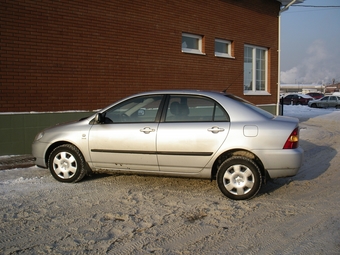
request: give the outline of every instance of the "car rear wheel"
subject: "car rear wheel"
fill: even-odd
[[[77,182],[81,180],[85,176],[86,172],[86,164],[84,159],[81,153],[78,148],[73,145],[69,144],[65,144],[58,147],[53,150],[49,157],[48,163],[49,169],[53,177],[57,180],[61,182]]]
[[[259,168],[254,161],[246,157],[240,156],[235,156],[225,160],[219,168],[217,175],[217,183],[219,188],[224,195],[231,199],[238,200],[242,200],[249,199],[253,197],[257,194],[261,187],[262,181],[262,176]]]

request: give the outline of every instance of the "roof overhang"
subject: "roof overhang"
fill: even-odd
[[[279,13],[280,14],[288,10],[290,6],[294,5],[295,4],[303,3],[305,1],[303,0],[276,0],[280,2],[281,2],[281,9]]]
[[[294,1],[292,0],[276,0],[280,2],[281,2],[283,6],[285,6],[291,3],[292,2]],[[305,1],[303,0],[297,0],[292,4],[297,4],[302,3]]]

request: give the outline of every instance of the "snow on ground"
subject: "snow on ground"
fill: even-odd
[[[339,182],[340,148],[340,110],[330,109],[316,109],[305,106],[290,106],[284,106],[284,115],[300,118],[301,147],[306,151],[302,167],[296,176],[270,181],[253,200],[245,201],[234,201],[226,199],[219,191],[215,182],[205,180],[111,174],[103,172],[76,184],[59,183],[53,179],[47,170],[34,167],[0,171],[1,220],[0,225],[0,254],[340,254]]]
[[[311,108],[307,106],[303,105],[284,105],[283,108],[283,115],[285,116],[289,116],[299,118],[300,120],[304,120],[312,118],[318,117],[318,119],[325,117],[328,118],[327,115],[332,113],[339,114],[340,110],[339,109],[331,108],[325,108],[327,109],[321,108]]]

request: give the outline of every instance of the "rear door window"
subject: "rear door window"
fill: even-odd
[[[203,97],[186,95],[185,96],[177,95],[171,95],[170,98],[166,113],[165,122],[208,122],[229,121],[229,117],[223,108],[212,99]]]

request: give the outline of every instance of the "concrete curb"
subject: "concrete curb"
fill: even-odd
[[[0,170],[12,169],[17,168],[25,168],[30,167],[35,165],[35,159],[32,155],[26,154],[24,155],[17,155],[0,157]]]

